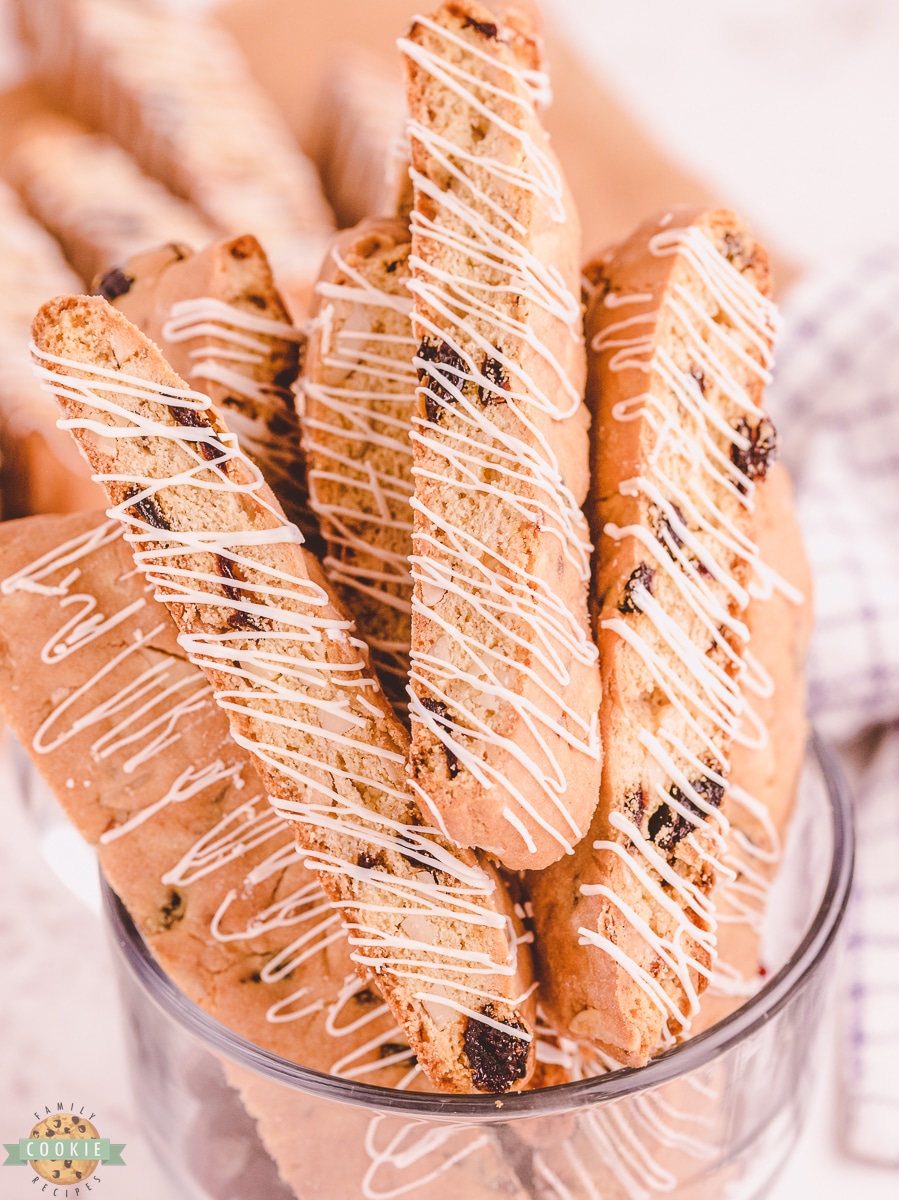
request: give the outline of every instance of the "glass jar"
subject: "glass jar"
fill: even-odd
[[[132,1071],[143,1128],[176,1195],[194,1200],[340,1200],[351,1197],[424,1200],[545,1197],[554,1200],[644,1200],[661,1195],[692,1200],[748,1200],[765,1195],[801,1128],[813,1083],[816,1033],[851,884],[853,844],[850,803],[838,769],[817,739],[811,744],[782,868],[770,904],[765,954],[773,968],[758,993],[720,1024],[666,1052],[639,1070],[623,1069],[564,1085],[511,1095],[441,1095],[389,1089],[311,1071],[258,1048],[219,1024],[180,992],[156,964],[117,897],[106,887],[103,906],[113,934]]]

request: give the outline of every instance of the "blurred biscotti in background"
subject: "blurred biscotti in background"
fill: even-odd
[[[221,234],[254,233],[265,247],[284,291],[300,307],[315,276],[334,223],[314,167],[296,145],[274,102],[254,79],[239,49],[225,31],[205,18],[141,4],[123,4],[115,0],[17,0],[17,16],[35,72],[54,103],[126,145],[143,168],[192,202]]]
[[[33,373],[29,350],[30,328],[36,306],[55,294],[81,290],[80,280],[67,265],[56,242],[25,210],[16,195],[8,186],[0,182],[0,443],[3,516],[9,518],[39,511],[68,512],[84,507],[97,507],[103,496],[74,447],[68,434],[56,428],[58,412],[52,398],[42,391]]]
[[[96,276],[146,248],[174,241],[199,248],[214,237],[215,230],[196,208],[175,196],[162,184],[144,174],[133,157],[106,135],[94,133],[76,122],[49,112],[23,123],[7,162],[7,173],[33,215],[60,241],[67,258],[87,285]]]

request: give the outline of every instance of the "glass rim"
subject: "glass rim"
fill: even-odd
[[[507,1120],[557,1114],[643,1092],[684,1075],[714,1060],[769,1021],[802,987],[830,949],[845,915],[851,888],[854,860],[852,807],[847,785],[831,751],[813,730],[808,745],[825,783],[833,829],[832,860],[822,899],[807,932],[785,965],[737,1010],[707,1030],[666,1051],[641,1068],[626,1068],[573,1082],[523,1092],[502,1094],[454,1094],[401,1091],[319,1072],[260,1048],[221,1024],[181,991],[159,966],[119,897],[101,876],[103,905],[119,954],[131,974],[160,1009],[209,1048],[237,1064],[291,1088],[324,1099],[409,1117],[463,1121]]]

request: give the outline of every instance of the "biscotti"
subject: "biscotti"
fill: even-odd
[[[33,326],[36,369],[63,406],[64,420],[107,489],[114,515],[125,524],[138,566],[153,583],[181,630],[180,643],[211,682],[217,701],[230,717],[232,738],[249,750],[274,806],[292,821],[309,863],[347,924],[356,964],[376,979],[421,1064],[436,1085],[448,1090],[502,1091],[523,1084],[533,1068],[532,1034],[526,1005],[528,964],[502,887],[468,851],[458,853],[427,825],[406,786],[407,735],[367,670],[365,649],[332,599],[313,559],[302,556],[298,529],[286,521],[273,496],[205,396],[189,390],[145,337],[102,298],[70,297],[43,306]]]
[[[294,326],[275,284],[264,252],[254,236],[216,240],[195,255],[184,245],[168,244],[123,261],[94,281],[94,290],[115,305],[158,346],[173,369],[227,412],[229,423],[275,493],[287,516],[297,524],[316,553],[320,547],[316,521],[308,506],[305,465],[300,446],[300,431],[291,388],[297,379],[305,337]]]
[[[37,75],[61,107],[111,135],[132,153],[147,172],[193,203],[224,236],[252,232],[263,244],[289,300],[303,308],[334,224],[313,166],[299,150],[275,104],[252,77],[241,51],[221,26],[198,15],[166,11],[165,7],[112,0],[18,0],[17,14]]]
[[[6,172],[21,194],[28,208],[59,240],[71,264],[88,287],[95,276],[133,255],[166,242],[179,242],[199,249],[215,236],[214,228],[196,209],[144,174],[130,155],[108,137],[90,131],[73,121],[51,116],[34,119],[19,130],[16,145],[7,161]]]
[[[499,28],[491,12],[476,3],[447,3],[431,17],[418,17],[400,45],[406,65],[413,189],[412,256],[413,329],[421,341],[414,361],[421,374],[420,405],[413,433],[414,461],[413,600],[410,705],[413,732],[412,781],[423,806],[456,842],[486,849],[511,869],[540,868],[571,851],[585,833],[597,800],[600,764],[598,663],[587,612],[591,544],[581,508],[588,484],[588,413],[582,401],[584,361],[579,294],[579,228],[567,189],[536,113],[541,83],[536,37],[528,37],[523,19],[513,28]]]
[[[3,513],[7,519],[43,511],[64,512],[99,506],[104,497],[72,444],[69,436],[56,428],[58,409],[34,379],[29,351],[31,321],[38,306],[55,295],[79,290],[81,283],[65,262],[56,241],[26,213],[17,196],[5,183],[0,183],[0,449]]]
[[[302,864],[289,827],[271,808],[248,753],[229,738],[227,717],[216,708],[209,683],[178,646],[176,626],[134,565],[118,523],[95,511],[63,517],[44,516],[0,524],[0,705],[11,727],[80,833],[97,847],[102,868],[162,967],[187,995],[230,1029],[275,1054],[318,1070],[340,1073],[351,1070],[391,1087],[414,1069],[411,1051],[379,995],[355,974],[344,929],[312,873]],[[391,1061],[378,1052],[385,1043],[394,1046]]]
[[[753,493],[775,451],[775,434],[761,404],[770,366],[774,319],[765,253],[741,222],[728,212],[678,210],[647,222],[608,255],[587,315],[589,358],[588,396],[594,416],[593,489],[587,506],[597,547],[594,580],[595,621],[603,674],[602,729],[604,760],[599,807],[589,833],[573,857],[533,877],[533,901],[546,990],[541,998],[559,1029],[593,1040],[620,1062],[640,1066],[654,1050],[687,1033],[712,969],[715,953],[714,887],[721,875],[727,822],[721,811],[734,744],[762,745],[765,734],[740,692],[748,634],[744,614],[754,580],[771,581],[753,541]]]
[[[302,416],[311,505],[318,516],[328,551],[322,566],[371,649],[374,666],[395,705],[405,704],[411,627],[412,480],[411,426],[416,399],[416,374],[411,361],[418,343],[412,334],[408,288],[410,238],[407,224],[396,219],[368,220],[342,234],[333,242],[316,286],[303,386]]]

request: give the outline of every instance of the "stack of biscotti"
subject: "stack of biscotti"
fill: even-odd
[[[73,448],[69,436],[56,428],[58,410],[50,398],[41,390],[33,374],[29,352],[30,328],[36,307],[54,295],[80,289],[79,280],[65,263],[57,243],[29,216],[7,184],[0,184],[0,464],[4,516],[11,518],[31,512],[63,512],[99,505],[103,492],[91,481],[88,469]]]
[[[193,256],[171,245],[128,261],[97,281],[102,298],[65,298],[42,307],[34,327],[36,369],[99,478],[139,569],[180,630],[179,644],[230,721],[230,736],[295,834],[325,896],[346,925],[352,963],[379,986],[402,1032],[402,1057],[413,1051],[436,1087],[494,1092],[530,1086],[537,1029],[524,943],[536,936],[539,996],[555,1037],[580,1039],[581,1064],[642,1064],[749,993],[758,977],[758,924],[791,805],[804,739],[801,662],[807,630],[806,573],[763,399],[775,323],[764,251],[734,214],[716,210],[664,212],[590,265],[585,354],[576,217],[539,117],[547,92],[536,31],[523,16],[450,0],[399,41],[406,72],[413,200],[409,220],[369,220],[334,241],[317,284],[301,410],[311,506],[321,525],[321,569],[265,484],[279,485],[272,448],[298,346],[253,237],[234,238]],[[406,683],[412,737],[390,704]],[[514,872],[515,904],[494,862]],[[108,0],[85,0],[69,12],[94,11]]]
[[[627,271],[662,275],[669,255],[653,254],[643,233],[587,266],[592,321],[613,325],[608,349],[590,324],[591,402],[595,417],[593,455],[594,617],[604,656],[603,739],[614,755],[603,775],[608,814],[645,789],[642,825],[675,866],[659,865],[664,888],[698,888],[703,915],[659,907],[658,877],[637,905],[659,929],[646,944],[623,911],[636,891],[630,870],[592,870],[615,850],[596,855],[597,827],[557,867],[534,877],[545,994],[556,993],[552,1017],[568,1033],[595,1037],[607,1053],[635,1063],[692,1027],[702,1029],[752,992],[760,982],[757,935],[789,815],[805,743],[802,666],[809,623],[808,576],[782,467],[765,477],[775,435],[757,402],[769,360],[770,326],[764,253],[731,214],[665,214],[651,231],[687,240],[710,265],[689,271],[685,252],[673,255],[677,311],[719,303],[706,297],[719,287],[740,306],[736,348],[696,349],[711,382],[701,384],[712,398],[702,415],[722,444],[712,447],[716,469],[723,458],[724,520],[743,529],[728,562],[741,580],[723,600],[727,634],[702,643],[708,620],[679,608],[686,635],[665,651],[682,664],[690,637],[710,653],[716,704],[724,694],[746,728],[715,731],[718,766],[700,778],[696,764],[711,767],[707,732],[687,713],[687,735],[666,717],[665,738],[680,737],[689,776],[666,755],[674,779],[615,783],[636,762],[635,774],[645,771],[646,741],[639,728],[640,689],[626,695],[632,641],[623,652],[616,644],[640,617],[631,593],[642,584],[650,594],[657,567],[646,561],[656,543],[687,577],[714,578],[702,595],[713,610],[720,571],[700,557],[683,565],[678,499],[643,505],[639,525],[619,535],[606,513],[629,502],[609,496],[643,470],[653,453],[635,382],[634,420],[625,402],[615,411],[619,373],[641,380],[654,349],[650,287],[629,286]],[[470,150],[461,87],[441,104],[430,93],[422,121],[414,116],[419,78],[410,71],[413,145],[427,141],[429,122],[444,119],[439,167],[449,195],[457,182],[463,197],[454,207],[419,177],[410,256],[396,253],[404,226],[365,222],[341,237],[318,285],[305,379],[305,435],[313,477],[311,489],[331,554],[325,569],[365,595],[352,601],[362,629],[373,642],[387,631],[401,651],[409,631],[399,604],[402,559],[417,548],[398,506],[413,485],[416,528],[425,531],[428,556],[436,555],[434,526],[418,520],[436,474],[420,452],[422,434],[403,426],[397,404],[408,386],[395,361],[421,312],[432,339],[438,324],[425,301],[436,295],[440,319],[473,311],[461,332],[485,340],[490,327],[478,304],[477,269],[439,257],[430,279],[422,255],[435,232],[444,251],[463,227],[488,241],[481,258],[498,273],[495,216],[478,223],[464,206]],[[425,341],[417,361],[424,383],[418,429],[445,428],[466,399],[491,394],[459,351],[461,337],[436,350]],[[433,36],[431,74],[473,71],[471,58],[498,56],[496,26],[470,5],[446,5],[433,19],[446,39],[426,21],[412,28]],[[698,421],[691,397],[702,370],[677,348],[657,387],[673,393],[672,415],[685,395],[687,418]],[[470,781],[448,737],[443,784],[457,802]],[[448,699],[426,697],[427,711],[443,734],[450,732]],[[695,935],[673,955],[665,947],[666,921]],[[396,301],[398,277],[412,274],[412,313]],[[454,620],[443,620],[437,645],[446,660]],[[428,581],[420,593],[427,609],[447,591]],[[493,799],[488,789],[473,800],[482,821]],[[478,838],[457,822],[446,827],[463,842]],[[668,503],[674,534],[657,537]],[[688,519],[700,521],[699,544],[716,539],[690,509]],[[420,791],[432,812],[446,820],[438,800]],[[747,312],[761,322],[761,332],[744,332]],[[454,577],[470,587],[470,557]],[[423,55],[415,40],[402,49],[417,62]],[[416,464],[410,484],[408,435],[415,446]],[[445,504],[452,492],[442,475],[438,495]],[[699,480],[693,504],[710,503]],[[678,886],[663,874],[673,869],[688,879]],[[712,993],[700,1012],[699,997],[711,978]],[[465,485],[475,496],[475,471],[469,468]],[[505,44],[521,54],[520,31]],[[692,494],[683,468],[676,485]],[[390,415],[389,427],[372,420],[377,412]],[[744,383],[749,400],[731,396]],[[628,595],[605,598],[613,586]]]
[[[215,22],[150,4],[124,4],[116,0],[18,0],[19,23],[41,82],[61,108],[116,137],[147,171],[197,207],[221,234],[253,233],[260,239],[290,300],[302,309],[334,222],[313,166],[298,149],[274,103],[253,79],[237,46]]]
[[[213,227],[195,208],[173,195],[162,184],[142,173],[134,159],[111,139],[64,118],[50,115],[29,121],[16,132],[17,142],[5,166],[7,176],[19,191],[30,211],[59,239],[71,264],[88,286],[95,276],[138,252],[173,240],[199,249],[215,235]]]
[[[265,254],[256,238],[246,235],[212,242],[197,254],[185,246],[171,243],[124,260],[94,281],[94,290],[115,305],[160,348],[171,366],[225,411],[246,452],[257,463],[289,518],[299,526],[310,548],[319,551],[318,529],[309,507],[298,421],[291,390],[299,372],[305,338],[294,326],[275,283]]]

